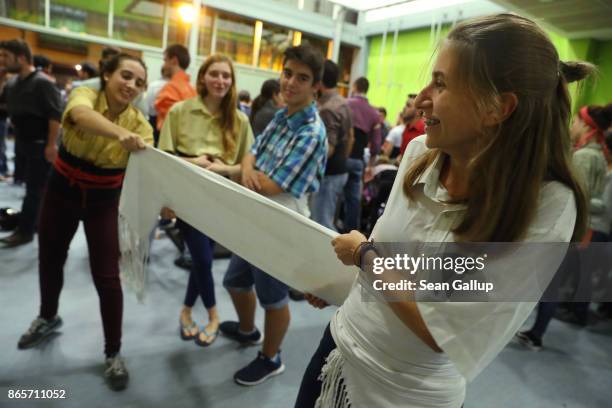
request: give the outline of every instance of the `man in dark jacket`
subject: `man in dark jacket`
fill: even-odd
[[[30,48],[27,43],[21,40],[0,41],[0,65],[15,75],[6,86],[7,110],[15,131],[16,141],[16,148],[24,157],[24,175],[26,187],[26,194],[24,198],[18,227],[13,234],[0,240],[7,247],[13,247],[31,242],[35,233],[40,204],[49,169],[57,154],[57,146],[56,141],[60,126],[61,112],[61,100],[60,93],[48,77],[35,69]]]

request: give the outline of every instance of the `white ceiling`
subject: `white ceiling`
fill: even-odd
[[[359,11],[365,11],[373,9],[385,7],[396,4],[401,3],[405,3],[407,0],[328,0],[329,2],[337,4],[352,10]]]

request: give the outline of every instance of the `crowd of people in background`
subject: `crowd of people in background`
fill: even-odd
[[[11,233],[0,240],[3,250],[30,243],[38,233],[41,295],[40,312],[19,342],[19,349],[31,348],[41,343],[63,323],[57,312],[68,248],[81,220],[84,224],[94,282],[99,296],[105,342],[105,375],[112,389],[125,389],[129,378],[127,368],[120,354],[123,304],[118,265],[117,207],[121,184],[129,154],[150,145],[235,181],[341,234],[356,230],[368,236],[383,213],[400,166],[412,141],[426,132],[418,93],[408,93],[397,118],[388,118],[386,107],[375,106],[368,100],[369,82],[364,76],[355,79],[347,96],[339,89],[339,66],[305,45],[286,49],[280,79],[266,79],[253,101],[248,91],[238,89],[233,61],[222,55],[210,55],[199,68],[194,87],[187,71],[192,60],[187,49],[178,43],[164,49],[162,70],[152,78],[143,61],[114,47],[103,48],[98,66],[83,62],[77,78],[63,91],[56,86],[48,57],[33,55],[24,40],[0,41],[0,175],[4,181],[26,185],[21,211],[2,211],[0,226]],[[217,311],[212,268],[216,245],[203,233],[179,218],[169,207],[160,211],[159,228],[177,241],[182,254],[178,264],[190,270],[182,307],[178,314],[180,338],[202,347],[211,347],[220,333],[245,345],[263,344],[254,360],[236,372],[234,380],[241,385],[256,385],[284,371],[280,350],[290,322],[289,287],[233,253],[223,283],[231,296],[239,321],[224,321]],[[612,105],[582,107],[574,117],[571,131],[574,165],[586,182],[592,242],[609,242],[612,217]],[[542,302],[534,328],[517,334],[517,339],[532,349],[541,349],[544,332],[558,305]],[[567,320],[582,325],[589,324],[589,304],[575,304],[563,310]],[[199,326],[192,311],[199,297],[205,307],[207,324]],[[266,312],[263,334],[254,324],[257,299]],[[11,175],[6,150],[6,137],[14,137],[14,167]],[[601,318],[612,316],[609,304],[598,309]]]

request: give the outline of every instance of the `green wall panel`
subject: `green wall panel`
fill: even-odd
[[[435,46],[430,39],[430,28],[399,32],[395,55],[393,55],[393,32],[388,32],[382,55],[381,50],[383,39],[382,35],[370,38],[367,75],[370,82],[369,100],[374,106],[383,106],[387,109],[389,121],[393,124],[405,101],[408,93],[417,92],[426,85],[429,78]],[[586,81],[579,90],[574,83],[570,87],[573,110],[585,104],[603,104],[612,102],[612,41],[603,42],[590,39],[571,40],[549,31],[548,33],[562,60],[582,60],[592,62],[599,67],[598,81]],[[441,40],[448,33],[449,27],[444,27],[441,31]]]
[[[383,51],[381,56],[382,36],[375,37],[370,40],[368,62],[368,78],[370,82],[370,90],[368,94],[371,103],[376,106],[384,106],[388,112],[388,120],[393,124],[398,114],[401,110],[409,93],[418,93],[429,80],[433,54],[436,46],[431,40],[430,29],[417,30],[399,33],[397,42],[395,55],[393,55],[393,32],[388,33]],[[443,38],[448,32],[448,27],[443,27],[439,38]]]

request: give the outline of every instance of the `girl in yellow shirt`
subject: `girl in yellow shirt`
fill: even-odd
[[[179,156],[196,165],[225,176],[234,178],[240,175],[240,162],[253,142],[253,135],[247,116],[237,109],[237,96],[233,64],[229,58],[221,55],[215,55],[208,57],[199,70],[197,80],[197,88],[198,96],[175,104],[171,109],[162,127],[159,146],[160,149]],[[192,256],[193,262],[183,306],[180,315],[180,337],[185,340],[194,339],[196,344],[207,347],[214,342],[218,335],[219,321],[216,305],[212,272],[213,248],[214,243],[205,235],[180,219],[177,221]],[[208,324],[200,330],[192,319],[192,309],[199,294],[208,313]]]
[[[151,127],[143,115],[130,104],[146,88],[147,72],[141,59],[125,54],[119,54],[105,64],[101,74],[101,90],[97,91],[86,87],[77,88],[71,93],[62,121],[64,136],[50,176],[41,209],[39,228],[39,269],[41,300],[40,314],[32,323],[30,329],[19,339],[19,349],[34,347],[61,326],[62,320],[57,314],[60,293],[63,285],[63,268],[70,244],[82,219],[89,249],[90,265],[94,283],[99,296],[105,341],[106,366],[105,375],[112,389],[117,390],[127,387],[128,373],[120,354],[123,306],[122,291],[119,276],[118,206],[124,172],[129,153],[142,149],[153,140]]]

